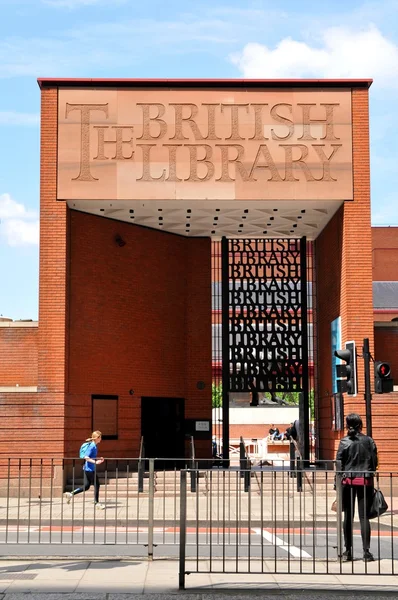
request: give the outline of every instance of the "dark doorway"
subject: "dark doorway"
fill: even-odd
[[[184,398],[143,397],[141,403],[141,431],[144,438],[145,458],[184,458]]]

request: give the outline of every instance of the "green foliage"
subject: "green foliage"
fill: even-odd
[[[298,392],[283,392],[281,395],[278,393],[275,395],[279,396],[286,402],[290,405],[299,405],[299,401],[300,393]]]
[[[284,392],[281,394],[277,393],[277,396],[279,396],[286,402],[290,405],[294,405],[298,406],[299,402],[300,392]],[[310,420],[313,421],[315,417],[315,393],[313,387],[309,392],[309,400],[310,416]]]
[[[310,420],[313,422],[315,418],[315,392],[313,388],[309,391],[309,400],[310,416]]]
[[[218,408],[222,407],[222,383],[216,384],[214,381],[212,384],[212,407],[214,408]]]
[[[214,381],[212,384],[212,408],[218,408],[222,407],[222,384],[221,382],[217,384]],[[278,392],[276,396],[280,396],[286,402],[290,405],[295,406],[299,406],[299,402],[300,392],[284,392],[280,394]],[[315,396],[314,389],[309,390],[309,396],[310,418],[312,422],[314,419],[315,407],[314,409]]]

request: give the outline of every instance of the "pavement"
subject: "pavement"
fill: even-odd
[[[316,575],[287,573],[273,574],[269,573],[253,574],[212,573],[204,572],[186,575],[185,590],[179,590],[179,561],[168,559],[157,559],[152,561],[137,559],[94,560],[79,558],[55,560],[50,557],[42,560],[17,558],[0,560],[0,600],[137,600],[141,599],[150,600],[174,598],[178,595],[190,600],[221,600],[225,598],[248,600],[260,597],[264,600],[279,597],[289,600],[314,600],[326,598],[343,598],[361,600],[368,598],[398,598],[398,575],[385,575],[377,573],[378,568],[374,568],[374,574],[362,575],[351,575],[349,565],[343,565],[343,572]]]

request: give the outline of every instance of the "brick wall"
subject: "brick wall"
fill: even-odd
[[[57,115],[57,88],[43,90],[41,97],[41,151],[40,174],[40,273],[39,318],[40,326],[31,339],[30,357],[34,357],[33,343],[37,343],[37,373],[34,380],[28,383],[38,385],[38,393],[0,393],[0,408],[2,415],[0,422],[0,456],[48,456],[52,458],[64,455],[64,409],[65,375],[66,312],[67,216],[67,208],[64,202],[56,202]],[[5,462],[1,462],[3,472]]]
[[[398,419],[398,392],[393,392],[388,394],[372,394],[372,414],[373,436],[378,449],[379,463],[379,467],[381,471],[392,471],[396,474],[397,452],[397,438],[396,431]],[[371,378],[373,383],[373,373],[371,370]]]
[[[338,435],[332,431],[332,412],[331,408],[332,378],[331,367],[332,363],[331,348],[331,322],[340,315],[340,308],[342,256],[342,234],[343,206],[327,225],[317,239],[315,243],[315,252],[317,279],[317,318],[318,352],[317,362],[318,378],[318,407],[317,414],[320,450],[320,457],[330,459],[334,458],[333,454],[336,440]]]
[[[119,396],[119,439],[102,441],[101,454],[108,456],[138,456],[141,431],[141,396],[186,398],[185,417],[190,418],[211,418],[211,334],[210,239],[189,239],[71,210],[70,264],[68,392],[66,406],[66,455],[75,456],[81,441],[91,432],[91,394],[107,394]],[[197,442],[198,452],[210,453],[210,442]],[[127,244],[120,248],[114,241],[118,233]],[[197,381],[205,381],[204,391],[196,388]],[[128,393],[134,388],[134,396]]]
[[[344,204],[316,241],[318,292],[319,365],[319,387],[320,403],[319,408],[321,457],[333,459],[340,435],[331,430],[331,369],[330,322],[340,314],[342,322],[342,341],[355,340],[360,353],[364,337],[368,337],[373,352],[372,264],[371,257],[372,242],[370,218],[370,180],[369,147],[368,90],[356,89],[352,93],[353,146],[353,171],[354,201]],[[358,360],[358,395],[353,398],[345,396],[345,414],[354,411],[362,415],[365,420],[363,360]],[[383,425],[376,416],[373,423],[374,433]]]
[[[261,439],[267,436],[270,428],[270,424],[241,424],[243,425],[231,424],[230,427],[230,439],[238,439],[242,436],[245,442],[250,442],[252,438]],[[286,430],[287,428],[291,426],[291,423],[274,423],[275,427],[277,427],[282,435]]]
[[[397,444],[396,439],[396,425],[398,421],[398,392],[386,394],[373,394],[372,399],[373,435],[379,450],[379,461],[382,468],[396,469]],[[392,375],[398,385],[398,328],[394,327],[376,327],[374,331],[374,341],[375,347],[374,356],[376,360],[387,360],[391,365]],[[374,374],[373,365],[371,365],[371,374],[372,388]]]
[[[27,324],[23,326],[15,326],[12,322],[10,325],[0,326],[0,386],[36,386],[38,377],[38,355],[37,344],[38,332],[37,323]]]
[[[3,457],[53,457],[57,455],[62,456],[63,452],[63,426],[64,396],[60,394],[49,394],[5,392],[0,392],[0,465],[4,466]]]
[[[341,305],[342,327],[342,340],[356,340],[360,354],[364,337],[369,338],[371,352],[373,352],[373,313],[372,268],[371,256],[372,244],[370,200],[369,126],[368,90],[352,90],[353,143],[353,164],[354,202],[346,202],[344,207]],[[358,359],[358,394],[356,398],[345,397],[345,413],[354,411],[364,416],[365,408],[363,396],[364,390],[364,379],[363,360]],[[376,422],[373,429],[377,428]]]
[[[372,227],[372,257],[373,281],[398,281],[398,227]]]
[[[395,380],[396,385],[398,385],[398,327],[379,327],[375,326],[374,334],[375,336],[375,350],[374,354],[375,360],[380,360],[390,362],[392,375]],[[373,370],[371,370],[371,375],[373,378]]]
[[[67,207],[65,202],[57,202],[56,197],[57,173],[57,103],[58,93],[57,88],[42,89],[41,100],[41,152],[40,175],[40,257],[39,320],[38,349],[38,403],[48,406],[52,403],[60,404],[56,420],[49,415],[47,420],[44,413],[42,421],[41,447],[48,441],[48,450],[62,456],[64,451],[64,420],[63,409],[65,389],[66,354],[65,349],[66,344],[67,284]],[[57,444],[53,445],[56,438]]]

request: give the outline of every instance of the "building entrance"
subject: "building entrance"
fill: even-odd
[[[141,433],[144,439],[145,455],[146,458],[184,458],[184,408],[185,400],[181,398],[147,397],[143,397],[141,403]]]
[[[276,404],[279,396],[289,393],[289,401],[300,405],[300,415],[303,457],[309,460],[309,378],[310,342],[313,332],[308,326],[308,308],[312,306],[311,293],[312,285],[308,286],[308,274],[311,285],[313,277],[308,271],[307,255],[309,251],[306,238],[292,238],[221,239],[221,284],[219,288],[222,319],[220,343],[222,350],[220,357],[222,362],[222,431],[224,458],[228,460],[229,436],[229,398],[231,393],[251,393],[251,406],[258,406],[258,395],[269,394]]]
[[[338,322],[341,341],[373,339],[368,117],[368,80],[216,81],[192,80],[44,80],[39,81],[42,92],[40,325],[38,335],[37,401],[27,394],[23,401],[38,407],[38,427],[47,429],[41,444],[44,456],[53,433],[53,415],[44,401],[48,393],[63,409],[63,453],[78,447],[70,421],[79,418],[80,429],[90,430],[92,423],[92,396],[104,394],[118,397],[118,432],[112,420],[112,439],[105,439],[101,452],[108,457],[139,453],[141,432],[145,437],[147,456],[184,456],[184,431],[192,430],[197,459],[211,456],[213,435],[227,460],[229,450],[228,435],[236,437],[227,401],[234,394],[245,395],[260,414],[264,399],[302,405],[305,441],[310,404],[315,425],[319,459],[333,458],[341,434],[335,430],[331,327]],[[212,273],[212,244],[219,244],[220,273]],[[360,393],[345,406],[364,414]],[[128,435],[119,435],[127,422],[137,424]],[[4,400],[15,407],[15,393]],[[269,422],[264,409],[263,432]],[[261,434],[245,433],[249,440]],[[127,391],[134,390],[135,403]]]

